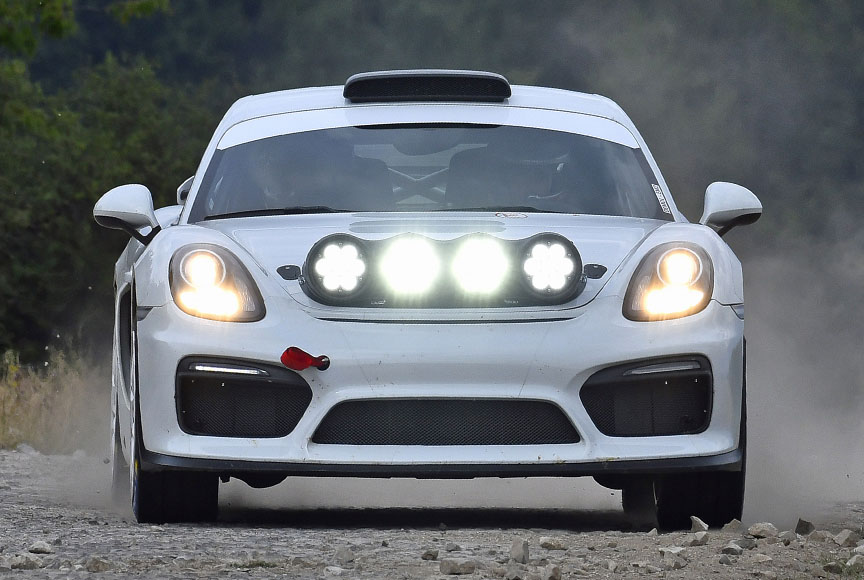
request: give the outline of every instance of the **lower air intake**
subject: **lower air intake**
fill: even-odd
[[[292,432],[308,407],[312,397],[311,389],[300,376],[282,369],[279,376],[273,377],[274,372],[267,378],[249,378],[216,373],[179,372],[177,383],[177,412],[179,425],[184,432],[195,435],[227,437],[269,438],[284,437]]]
[[[451,399],[446,400],[406,399],[402,400],[371,400],[349,401],[338,404],[328,413],[314,434],[312,441],[319,444],[444,446],[449,445],[532,445],[577,443],[580,439],[573,425],[556,405],[547,402],[518,400]]]
[[[703,356],[683,359],[655,360],[605,369],[590,377],[580,391],[581,400],[587,412],[599,431],[605,435],[623,437],[678,435],[699,433],[707,428],[710,421],[713,388],[711,371],[708,361]],[[641,373],[639,369],[658,369],[658,372]],[[677,366],[686,370],[662,370],[664,366],[673,369]]]

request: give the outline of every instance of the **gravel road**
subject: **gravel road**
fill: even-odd
[[[218,525],[137,525],[127,513],[108,507],[108,468],[100,459],[79,452],[71,456],[44,456],[25,447],[18,451],[0,451],[0,577],[100,577],[219,578],[281,577],[304,578],[453,578],[457,572],[468,578],[542,579],[583,577],[602,578],[650,577],[665,578],[864,578],[864,543],[858,535],[864,526],[864,505],[834,505],[816,525],[817,531],[804,535],[767,526],[664,534],[630,532],[619,507],[620,497],[591,483],[562,480],[476,480],[471,482],[318,480],[290,480],[278,487],[249,494],[244,484],[231,482],[220,490],[221,514]],[[484,509],[428,507],[486,505]]]

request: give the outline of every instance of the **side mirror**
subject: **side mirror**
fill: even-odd
[[[143,244],[148,244],[160,229],[153,207],[152,195],[147,187],[139,184],[130,184],[116,187],[104,194],[99,200],[94,207],[93,213],[95,221],[101,226],[113,229],[120,229],[128,233]],[[151,228],[149,233],[145,236],[138,230],[147,227]]]
[[[725,182],[714,182],[706,189],[703,214],[699,223],[716,229],[719,235],[723,235],[736,226],[754,223],[762,216],[762,205],[758,198],[748,189],[736,184]]]
[[[193,175],[185,180],[177,189],[177,205],[183,205],[185,202],[191,189],[193,181],[195,176]]]

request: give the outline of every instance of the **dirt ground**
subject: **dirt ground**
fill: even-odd
[[[234,481],[220,488],[220,521],[214,525],[137,525],[127,512],[109,506],[109,470],[101,458],[79,453],[67,456],[46,456],[26,448],[0,452],[0,577],[76,577],[98,574],[102,577],[219,578],[279,577],[302,578],[452,578],[455,572],[470,578],[544,579],[585,577],[600,578],[652,577],[663,578],[864,578],[864,543],[859,536],[864,526],[864,504],[827,505],[810,535],[767,531],[767,538],[752,538],[746,523],[737,529],[661,534],[630,532],[617,494],[586,480],[489,480],[455,481],[290,479],[275,488],[254,491]]]

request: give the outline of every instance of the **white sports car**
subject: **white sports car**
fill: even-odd
[[[243,98],[231,106],[206,149],[196,174],[177,189],[177,205],[156,210],[144,185],[124,185],[105,193],[93,210],[98,224],[127,231],[132,238],[115,267],[116,298],[112,385],[114,490],[127,492],[139,522],[208,520],[217,517],[219,481],[235,477],[254,487],[274,486],[288,476],[463,478],[592,475],[601,485],[622,490],[625,511],[669,529],[687,526],[693,514],[716,526],[742,514],[745,461],[745,357],[742,266],[720,235],[761,216],[761,203],[747,188],[716,182],[706,190],[704,216],[694,225],[680,213],[650,152],[628,116],[613,102],[600,96],[511,84],[498,74],[468,71],[422,70],[356,74],[344,86],[291,90]]]

